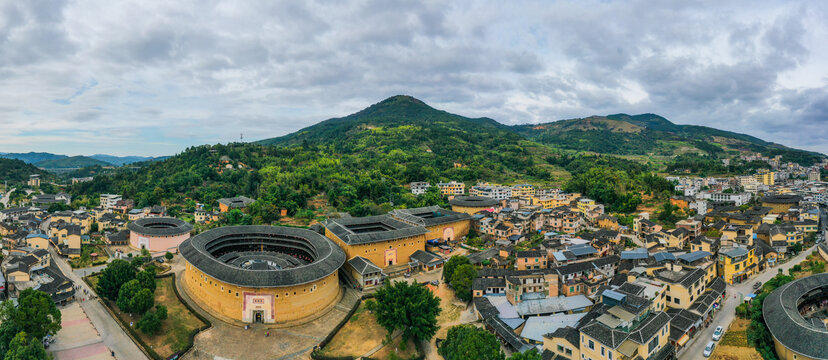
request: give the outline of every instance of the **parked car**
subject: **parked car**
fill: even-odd
[[[715,346],[715,342],[711,341],[706,345],[706,346],[703,353],[704,356],[707,357],[711,356],[714,348]]]
[[[431,285],[435,286],[439,286],[439,280],[434,280],[430,282],[431,284]]]
[[[721,336],[722,336],[724,331],[722,326],[718,326],[714,331],[712,335],[712,339],[715,341],[716,341],[720,340]]]
[[[406,272],[405,274],[404,272],[404,277],[406,278],[410,278],[412,276],[410,272]]]
[[[762,287],[762,283],[761,281],[757,281],[757,282],[753,284],[753,289],[756,290],[760,289]]]

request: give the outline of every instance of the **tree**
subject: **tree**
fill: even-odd
[[[802,244],[800,243],[796,243],[792,246],[791,247],[791,251],[795,254],[797,254],[801,252],[803,248]]]
[[[441,311],[439,298],[435,297],[426,287],[419,284],[410,284],[406,282],[396,282],[392,284],[388,283],[375,293],[376,306],[374,308],[378,323],[386,329],[389,334],[398,329],[402,330],[403,341],[413,338],[419,340],[427,340],[434,336],[439,327],[436,318]]]
[[[152,290],[150,291],[154,292],[156,288],[156,284],[154,271],[149,270],[145,270],[140,272],[136,275],[136,279],[140,284],[142,288]]]
[[[61,313],[49,295],[41,291],[34,290],[30,288],[22,291],[18,298],[18,305],[12,315],[10,320],[14,322],[19,326],[21,330],[29,334],[32,338],[40,340],[47,335],[55,335],[61,328]]]
[[[156,310],[155,312],[159,319],[163,320],[167,319],[168,315],[168,311],[166,306],[159,304],[160,305],[156,305]]]
[[[456,268],[461,265],[466,264],[470,264],[469,259],[463,256],[458,256],[453,256],[444,264],[442,277],[444,281],[450,281],[453,273]]]
[[[165,256],[166,260],[168,260],[168,261],[173,259],[174,255],[170,252],[166,252],[164,256]]]
[[[130,307],[135,313],[140,314],[144,314],[154,306],[154,295],[152,291],[148,289],[142,289],[134,295],[130,301]]]
[[[11,301],[6,301],[1,305],[3,310],[2,312],[4,315],[3,321],[0,325],[0,358],[8,352],[8,348],[10,343],[18,333],[23,330],[13,321],[8,320],[5,314],[9,314],[6,308],[14,309],[14,306]]]
[[[472,300],[472,283],[477,274],[477,270],[473,265],[467,264],[462,264],[455,269],[450,280],[450,285],[455,291],[456,296],[460,299],[467,302]]]
[[[127,282],[134,279],[136,275],[136,270],[128,261],[117,259],[111,262],[102,272],[97,287],[97,292],[103,297],[112,301],[117,301],[119,291],[122,285]]]
[[[437,352],[447,360],[462,360],[469,359],[492,360],[502,360],[506,357],[501,350],[500,344],[495,336],[484,329],[478,328],[471,325],[460,325],[449,328],[445,341],[443,341]]]
[[[715,228],[710,228],[704,233],[705,237],[707,237],[713,239],[717,239],[721,238],[722,234],[723,233],[719,230]]]
[[[52,359],[51,355],[47,354],[43,344],[38,337],[28,336],[26,332],[19,332],[11,341],[5,354],[2,360],[35,360]]]
[[[161,321],[155,312],[148,312],[138,321],[137,325],[138,329],[147,334],[156,334],[160,331],[161,325]]]
[[[94,233],[99,231],[99,227],[100,227],[98,223],[97,222],[93,222],[90,226],[90,232]]]
[[[132,308],[132,300],[138,292],[143,289],[139,280],[133,279],[122,285],[119,291],[118,297],[116,303],[121,310],[129,313],[133,313],[137,312]]]
[[[513,353],[507,360],[541,360],[542,357],[538,350],[533,348],[530,351]]]

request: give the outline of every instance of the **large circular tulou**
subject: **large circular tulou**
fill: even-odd
[[[299,228],[264,226],[233,226],[213,229],[193,237],[180,245],[180,252],[186,262],[184,280],[188,291],[201,307],[245,323],[280,323],[296,321],[315,315],[336,303],[340,294],[338,271],[345,261],[345,253],[329,239],[315,232]]]

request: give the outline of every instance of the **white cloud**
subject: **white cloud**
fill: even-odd
[[[157,155],[175,153],[190,145],[234,141],[244,132],[246,139],[279,136],[327,118],[346,115],[394,94],[410,94],[442,109],[468,116],[488,116],[505,123],[535,122],[610,113],[659,113],[678,123],[693,123],[743,132],[788,145],[828,152],[825,100],[828,79],[826,3],[818,1],[756,3],[752,2],[639,1],[623,2],[586,1],[482,3],[476,2],[414,2],[176,1],[117,1],[17,2],[0,0],[0,135],[0,151],[39,151]],[[60,134],[82,134],[69,138]]]

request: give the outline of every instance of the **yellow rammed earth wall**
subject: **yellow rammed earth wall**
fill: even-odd
[[[347,244],[336,236],[330,230],[326,229],[324,235],[332,240],[345,251],[348,260],[356,256],[361,256],[369,260],[381,268],[385,268],[391,265],[407,264],[410,260],[410,256],[417,250],[421,250],[425,251],[425,235],[421,235],[386,241],[355,245],[351,245]]]
[[[316,315],[333,305],[338,301],[341,289],[339,285],[338,272],[333,273],[324,278],[307,284],[272,288],[252,288],[236,286],[219,281],[187,263],[184,275],[184,282],[188,293],[204,309],[215,312],[232,319],[245,322],[253,322],[252,313],[257,307],[262,309],[264,323],[280,323],[296,321]],[[256,304],[256,300],[264,300]]]

